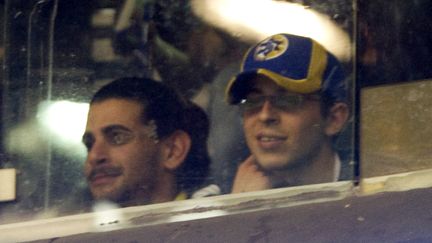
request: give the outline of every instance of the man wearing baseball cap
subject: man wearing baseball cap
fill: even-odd
[[[333,145],[333,140],[344,127],[349,117],[349,105],[346,78],[338,60],[317,42],[309,38],[286,34],[277,34],[266,39],[249,49],[244,58],[241,68],[241,72],[229,82],[226,91],[228,104],[237,105],[242,115],[245,137],[251,154],[238,168],[232,189],[233,193],[262,190],[272,188],[330,182],[348,178],[353,173],[343,168],[348,168],[341,160]]]

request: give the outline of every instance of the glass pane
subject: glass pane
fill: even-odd
[[[222,193],[230,193],[237,167],[250,153],[244,141],[241,116],[238,108],[225,103],[225,88],[231,77],[239,72],[240,63],[248,48],[272,34],[289,33],[313,38],[339,59],[347,75],[348,85],[353,87],[352,58],[353,28],[353,4],[351,0],[323,1],[285,1],[205,0],[115,1],[41,0],[12,1],[5,0],[2,5],[4,62],[2,83],[1,124],[1,167],[17,169],[17,194],[15,200],[1,202],[1,223],[7,223],[86,212],[91,209],[91,197],[82,171],[87,152],[80,141],[85,128],[89,99],[102,86],[115,79],[128,76],[150,77],[172,86],[205,109],[211,121],[208,147],[212,163],[206,184],[218,184]],[[348,170],[347,180],[351,179],[353,171],[352,152],[352,142],[353,124],[350,120],[334,145],[343,155],[343,164]]]
[[[432,80],[426,80],[401,84],[365,88],[362,92],[362,109],[361,132],[362,136],[361,153],[362,162],[361,165],[363,177],[370,177],[379,176],[432,168],[432,162],[430,156],[430,146],[432,143],[432,128],[428,125],[430,120],[431,112],[432,98],[428,95],[432,90]]]
[[[431,116],[431,103],[430,94],[432,73],[430,67],[431,59],[432,21],[429,14],[432,9],[431,1],[425,0],[419,1],[392,1],[390,5],[388,1],[359,1],[359,14],[358,65],[359,75],[357,84],[359,88],[365,87],[361,91],[360,147],[361,169],[361,176],[365,178],[432,168],[432,162],[430,158],[430,148],[432,132],[428,123]]]

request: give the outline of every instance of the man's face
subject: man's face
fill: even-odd
[[[143,109],[141,105],[137,102],[125,99],[117,99],[113,98],[102,101],[93,103],[90,107],[85,133],[83,137],[83,141],[88,150],[88,154],[85,164],[84,171],[92,194],[95,199],[105,199],[117,202],[122,202],[134,199],[138,195],[148,197],[155,185],[158,179],[158,173],[161,169],[160,160],[160,152],[158,143],[156,139],[151,137],[156,133],[154,126],[144,125],[141,120],[141,116]]]
[[[320,101],[316,98],[309,97],[303,100],[296,108],[282,109],[267,99],[259,106],[252,109],[244,109],[243,114],[243,125],[247,143],[258,164],[265,170],[282,170],[297,167],[295,166],[304,165],[318,154],[324,142],[328,142],[328,137],[325,133],[325,123],[320,111]],[[294,95],[265,77],[258,75],[251,81],[254,85],[245,99],[258,99],[263,96],[277,96],[273,100],[281,101],[281,96]]]

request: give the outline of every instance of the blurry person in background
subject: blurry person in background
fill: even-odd
[[[235,33],[230,33],[213,26],[194,14],[193,9],[194,2],[188,1],[157,0],[159,1],[124,1],[116,21],[113,45],[115,52],[123,57],[126,64],[122,71],[127,70],[137,76],[151,77],[156,80],[162,80],[166,84],[177,89],[181,94],[191,99],[205,110],[210,120],[210,132],[208,140],[209,152],[212,161],[209,178],[214,183],[220,186],[223,193],[229,193],[237,166],[248,153],[241,127],[241,119],[235,108],[228,105],[224,100],[225,88],[230,77],[237,73],[242,56],[252,42],[247,42],[237,37]]]
[[[349,163],[340,157],[334,146],[334,141],[337,135],[341,132],[348,120],[350,111],[346,79],[341,65],[336,58],[317,42],[309,38],[286,34],[277,34],[266,39],[254,46],[246,53],[241,68],[241,72],[230,81],[226,91],[228,103],[239,106],[243,121],[243,128],[248,146],[252,154],[238,167],[232,189],[233,193],[259,190],[282,187],[331,182],[351,178],[352,170]]]
[[[189,198],[203,183],[208,173],[210,162],[206,147],[209,125],[206,115],[199,107],[184,99],[174,90],[159,82],[144,78],[121,78],[106,85],[96,92],[91,101],[86,128],[83,138],[83,142],[87,148],[88,152],[84,170],[92,196],[96,200],[106,200],[114,202],[123,207],[130,206],[164,202]]]

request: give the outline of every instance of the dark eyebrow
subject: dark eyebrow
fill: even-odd
[[[108,126],[102,129],[103,133],[109,133],[114,131],[118,131],[121,130],[119,131],[133,132],[130,129],[122,125],[112,125]]]
[[[127,132],[131,132],[132,131],[128,128],[124,126],[120,125],[111,125],[102,129],[102,132],[105,134],[115,131],[119,131],[118,130]],[[89,139],[93,139],[94,137],[93,133],[91,132],[85,132],[82,137],[82,142],[84,142]]]

